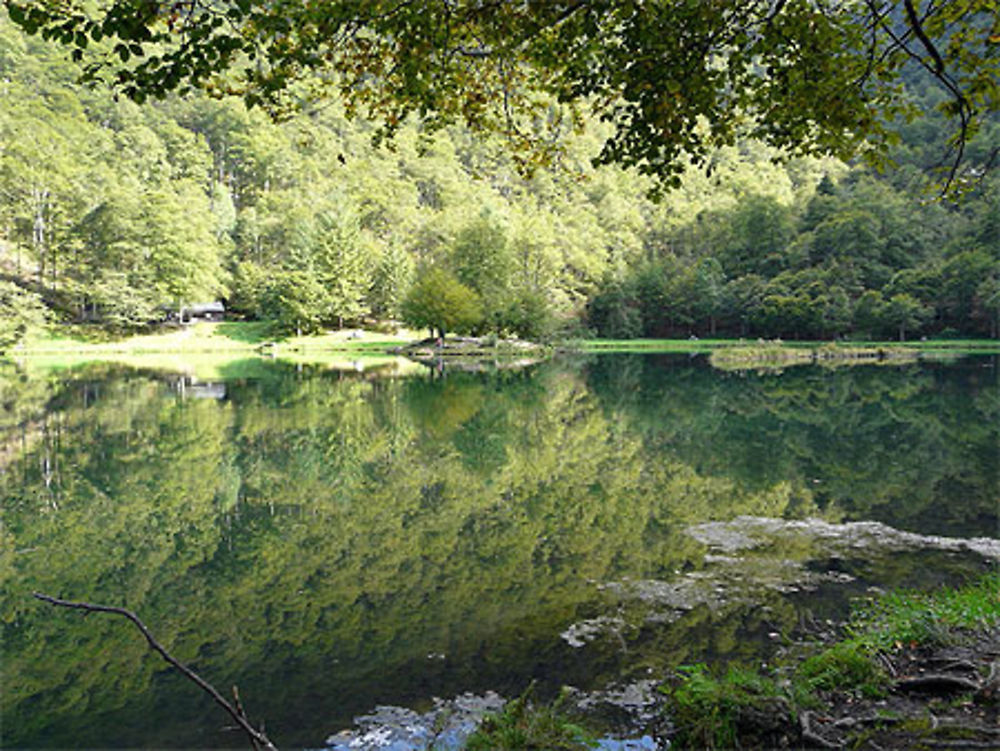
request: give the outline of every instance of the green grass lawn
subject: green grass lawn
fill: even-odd
[[[257,354],[235,351],[207,353],[131,353],[98,352],[85,354],[67,352],[32,355],[18,360],[20,368],[30,376],[44,376],[51,373],[65,372],[93,364],[118,365],[141,370],[162,371],[193,376],[203,381],[216,381],[247,378],[265,378],[274,374],[274,363],[301,364],[333,371],[356,372],[379,372],[394,375],[403,375],[424,370],[423,366],[405,357],[361,352],[328,351],[324,352],[288,352],[274,359]]]
[[[311,336],[289,337],[275,336],[268,322],[203,322],[180,328],[165,328],[158,332],[115,338],[98,329],[79,326],[52,326],[31,335],[23,344],[11,351],[13,356],[24,357],[70,353],[76,355],[101,354],[226,353],[258,351],[264,344],[273,345],[279,351],[384,351],[391,347],[419,338],[422,332],[401,330],[397,335],[348,329]]]
[[[94,327],[74,326],[53,326],[33,333],[22,345],[6,353],[27,371],[39,373],[72,369],[94,362],[113,363],[132,367],[189,374],[205,380],[250,377],[268,372],[271,358],[286,363],[315,365],[326,369],[360,371],[378,369],[401,373],[419,365],[388,353],[390,349],[421,337],[421,332],[403,330],[396,335],[356,330],[334,331],[315,336],[275,337],[268,322],[204,322],[181,328],[171,328],[153,333],[116,338]]]

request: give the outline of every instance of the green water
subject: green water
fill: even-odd
[[[509,696],[537,677],[543,689],[567,684],[589,689],[664,673],[677,663],[732,658],[760,659],[772,634],[790,632],[804,618],[843,616],[849,599],[873,586],[935,586],[992,564],[990,556],[960,540],[998,537],[999,396],[996,358],[966,358],[953,365],[788,370],[782,374],[720,373],[687,356],[606,355],[497,374],[438,373],[390,378],[268,363],[249,376],[205,386],[160,373],[104,365],[35,379],[0,365],[0,590],[3,616],[1,738],[7,747],[242,746],[242,736],[222,730],[226,717],[152,654],[130,624],[115,618],[58,611],[29,597],[33,591],[133,608],[171,651],[222,688],[237,683],[248,711],[282,748],[313,746],[380,703],[425,708],[433,697],[494,689]],[[724,533],[770,525],[754,546],[709,541],[721,528],[706,522],[733,522]],[[878,521],[910,536],[840,539],[856,521]],[[821,526],[780,523],[820,518]]]

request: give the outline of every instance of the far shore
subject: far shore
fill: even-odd
[[[204,322],[147,333],[116,337],[95,328],[76,326],[52,326],[31,336],[5,353],[7,359],[23,361],[68,361],[138,358],[161,359],[168,356],[221,359],[272,358],[300,360],[339,358],[347,360],[410,355],[411,351],[432,356],[436,350],[426,330],[345,328],[307,336],[276,336],[268,322]],[[821,342],[739,339],[644,339],[622,340],[592,339],[567,340],[543,347],[514,339],[515,349],[533,348],[535,352],[592,354],[605,353],[679,353],[711,355],[713,366],[730,369],[771,364],[785,366],[816,362],[854,362],[891,361],[896,363],[943,355],[1000,354],[1000,340],[928,340],[905,342]],[[493,352],[501,354],[513,343],[487,336],[475,340],[449,336],[442,352],[461,356],[464,342],[476,341],[469,356],[479,356]]]

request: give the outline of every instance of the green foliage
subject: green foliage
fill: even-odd
[[[588,320],[600,335],[620,338],[632,336],[673,337],[728,335],[792,338],[889,337],[903,339],[949,327],[978,335],[991,335],[997,328],[988,280],[995,277],[995,263],[984,248],[964,249],[963,244],[975,244],[975,229],[964,217],[941,215],[941,207],[915,204],[889,186],[858,173],[832,193],[817,193],[797,212],[758,196],[749,198],[733,207],[713,212],[708,220],[666,234],[668,250],[655,259],[637,262],[620,275],[609,277],[589,299]],[[923,228],[935,226],[943,237]]]
[[[318,284],[325,288],[327,295],[327,309],[321,312],[325,320],[358,321],[366,310],[365,301],[371,275],[369,267],[373,254],[365,245],[357,218],[343,207],[335,205],[316,214],[313,231],[316,235],[310,239],[309,250],[311,256],[309,265]]]
[[[150,296],[149,291],[137,288],[129,279],[126,273],[103,269],[100,275],[89,289],[87,295],[97,316],[111,331],[118,332],[135,331],[163,317],[163,312],[156,309],[156,300]]]
[[[185,21],[209,34],[175,59],[169,50],[176,31],[155,22],[160,6],[135,27],[122,25],[131,4],[88,7],[52,26],[64,10],[46,0],[0,20],[0,63],[6,107],[0,108],[0,268],[66,316],[122,330],[143,324],[159,306],[223,299],[231,311],[250,318],[281,314],[285,330],[307,330],[399,315],[418,267],[446,267],[478,297],[482,315],[469,331],[545,338],[555,324],[613,337],[770,336],[797,338],[915,337],[950,330],[961,336],[996,336],[1000,319],[996,302],[998,210],[996,177],[972,183],[961,205],[927,203],[918,178],[946,146],[941,115],[925,114],[906,127],[892,155],[902,167],[878,177],[835,160],[797,157],[756,140],[724,117],[691,129],[685,115],[714,99],[714,84],[757,76],[760,60],[738,73],[739,56],[678,58],[691,33],[736,21],[727,7],[693,9],[672,1],[631,15],[610,3],[588,31],[575,8],[554,33],[592,42],[613,58],[646,39],[663,59],[651,70],[644,65],[593,71],[583,88],[625,85],[630,99],[606,99],[610,123],[580,109],[571,118],[546,95],[533,95],[531,124],[503,117],[503,135],[442,125],[450,113],[490,128],[492,95],[530,70],[516,65],[500,81],[480,70],[477,56],[431,80],[417,74],[434,61],[412,50],[366,49],[365,64],[399,53],[417,67],[370,78],[353,66],[321,84],[303,60],[272,83],[301,103],[331,80],[366,82],[324,103],[276,122],[236,100],[191,95],[142,105],[75,83],[83,68],[64,59],[66,24],[90,28],[88,51],[121,59],[112,40],[119,31],[130,37],[128,87],[179,87],[192,66],[209,65],[193,49],[226,33],[195,11]],[[594,166],[614,153],[650,156],[653,172],[683,151],[699,154],[709,170],[664,168],[666,177],[683,176],[683,189],[652,203],[653,178],[612,165]],[[804,5],[784,3],[764,49],[784,38],[842,39],[839,12],[813,27]],[[525,8],[505,2],[495,16],[461,2],[454,12],[471,14],[462,33],[481,32],[527,33]],[[386,107],[434,90],[425,112],[445,108],[433,122],[395,112],[393,151],[372,146]],[[396,5],[371,30],[391,31],[408,22],[406,40],[440,41],[426,22],[436,11]],[[255,3],[235,25],[268,21],[270,31],[318,21],[300,8]],[[526,155],[503,137],[531,140],[551,127],[560,167],[524,172]],[[547,71],[578,59],[555,56],[555,40],[530,36],[518,53]],[[799,73],[837,77],[824,61],[798,69],[784,50],[774,62],[789,93],[803,90]],[[926,79],[904,75],[905,95],[930,114],[943,97]],[[990,120],[965,151],[979,164],[988,161],[999,125]],[[449,110],[452,75],[477,88],[471,110]],[[316,281],[299,294],[275,292],[288,272]],[[137,35],[147,20],[163,38],[141,59],[130,46],[154,43]],[[397,74],[417,88],[386,91],[388,100],[366,100]],[[691,66],[690,88],[664,70],[671,61]],[[532,29],[551,20],[549,7],[532,9]],[[663,131],[682,138],[681,145],[663,143]],[[619,139],[632,131],[653,144]],[[23,27],[45,32],[42,38],[19,33]],[[240,87],[228,77],[209,86]],[[608,37],[623,48],[603,50]],[[358,116],[373,104],[372,121]],[[798,118],[787,132],[803,133]]]
[[[470,333],[482,320],[482,304],[476,292],[460,282],[452,273],[440,267],[429,267],[419,274],[402,305],[402,316],[404,321],[413,327],[435,329],[442,338],[447,332]]]
[[[273,320],[281,330],[287,333],[304,334],[316,333],[321,330],[329,307],[329,293],[316,278],[306,273],[292,271],[278,274],[269,280],[262,294],[261,308],[264,316]]]
[[[531,701],[531,687],[523,695],[508,702],[500,713],[486,717],[478,730],[467,739],[465,748],[469,751],[584,751],[597,746],[590,733],[564,715],[560,708],[561,702],[541,705]]]
[[[34,328],[43,325],[47,318],[47,311],[39,296],[10,282],[0,280],[0,356],[23,340],[26,334]]]
[[[400,317],[403,298],[411,284],[414,273],[413,260],[398,243],[392,243],[382,253],[376,262],[368,295],[369,304],[373,314],[385,318],[396,318]]]
[[[626,339],[637,338],[644,332],[642,318],[628,289],[622,281],[608,278],[588,304],[587,316],[589,321],[596,329],[601,336],[614,339]]]
[[[459,232],[450,253],[449,264],[458,280],[475,291],[484,299],[501,303],[510,286],[513,269],[513,258],[505,229],[496,217],[484,214]]]
[[[335,83],[349,110],[373,113],[383,135],[397,132],[409,113],[419,112],[432,128],[460,121],[477,130],[504,133],[525,166],[548,159],[585,104],[611,126],[597,159],[637,167],[674,187],[686,161],[709,162],[713,148],[731,145],[744,133],[794,153],[824,153],[846,158],[859,151],[882,158],[893,135],[886,123],[913,110],[898,82],[910,58],[930,59],[925,67],[946,92],[938,112],[963,126],[954,138],[962,143],[979,128],[981,114],[998,110],[998,68],[989,0],[962,0],[916,12],[900,1],[872,8],[793,2],[736,9],[728,4],[661,2],[639,8],[607,0],[578,5],[501,3],[487,7],[468,0],[444,7],[376,0],[361,4],[343,1],[317,5],[257,0],[228,0],[175,15],[171,6],[135,7],[131,0],[117,0],[98,6],[5,0],[11,20],[25,31],[70,46],[91,80],[108,80],[137,103],[200,87],[212,93],[239,92],[249,104],[285,111],[317,77]]]
[[[964,633],[994,628],[1000,625],[1000,574],[991,573],[963,587],[938,589],[931,592],[898,591],[887,594],[861,608],[853,615],[850,628],[855,639],[869,649],[890,650],[904,644],[945,644],[961,640]]]
[[[756,713],[789,713],[788,705],[776,683],[771,679],[749,670],[733,665],[720,677],[713,676],[704,664],[679,667],[677,684],[663,688],[669,699],[669,710],[676,727],[674,741],[680,748],[703,749],[729,749],[739,747],[748,740],[744,737],[741,742],[741,730],[746,730],[747,720]]]
[[[542,341],[548,339],[553,331],[555,323],[550,303],[543,292],[524,290],[514,296],[509,302],[499,318],[499,328],[503,331],[509,331],[529,340]]]
[[[887,309],[885,313],[887,320],[899,331],[899,341],[905,341],[906,332],[916,329],[931,316],[932,312],[918,300],[905,293],[901,293],[892,296],[888,303]]]
[[[876,698],[884,695],[890,682],[889,677],[876,661],[872,649],[854,640],[846,640],[826,649],[821,652],[806,659],[797,669],[796,679],[802,681],[808,690],[852,692],[856,691],[868,697]]]

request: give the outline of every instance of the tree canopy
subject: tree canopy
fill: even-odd
[[[414,111],[432,125],[456,122],[506,134],[526,165],[558,152],[559,139],[585,109],[614,125],[596,161],[634,166],[660,178],[659,185],[676,185],[686,161],[705,162],[713,149],[750,136],[792,153],[827,153],[843,158],[865,149],[873,158],[884,154],[894,136],[887,122],[912,107],[898,81],[905,65],[918,64],[938,81],[946,95],[939,106],[955,123],[948,181],[953,179],[981,113],[996,111],[1000,97],[1000,24],[994,0],[871,0],[841,3],[835,0],[656,1],[586,0],[423,0],[414,3],[395,0],[179,0],[174,2],[54,0],[3,0],[15,24],[70,46],[91,80],[106,80],[137,101],[191,88],[242,95],[248,103],[280,111],[305,104],[329,88],[338,90],[351,111],[360,111],[381,124],[381,134],[391,133]]]

